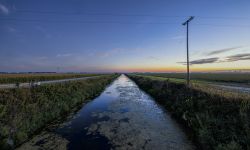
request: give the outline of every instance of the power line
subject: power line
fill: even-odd
[[[73,20],[49,20],[33,19],[24,19],[8,18],[0,18],[0,21],[12,21],[29,22],[37,22],[54,23],[78,23],[95,24],[177,24],[179,23],[167,22],[130,22],[114,21],[89,21]]]
[[[201,23],[199,24],[194,24],[195,27],[195,25],[202,26],[210,26],[223,27],[243,27],[250,28],[250,25],[240,25],[226,24],[211,24]]]
[[[98,16],[123,16],[140,17],[161,17],[176,18],[180,18],[187,17],[189,16],[183,15],[168,15],[150,14],[135,14],[117,13],[98,13],[80,12],[79,11],[73,12],[68,12],[52,11],[48,11],[30,10],[17,10],[14,12],[23,13],[27,13],[42,14],[46,14],[63,15],[81,15]],[[198,16],[195,18],[206,19],[225,19],[242,20],[250,20],[250,17],[245,17],[227,16]]]
[[[10,18],[0,18],[0,21],[4,21],[25,22],[30,23],[34,22],[51,23],[74,23],[91,24],[150,24],[148,25],[153,24],[151,25],[156,24],[163,25],[167,24],[171,25],[172,24],[178,24],[178,22],[138,22],[116,21],[92,21],[74,20],[54,20],[36,19],[28,19]],[[224,24],[212,24],[200,23],[195,23],[194,26],[207,26],[224,27],[243,27],[250,28],[250,25],[242,25]]]
[[[23,13],[27,13],[44,14],[48,14],[65,15],[81,15],[98,16],[123,16],[140,17],[166,17],[175,18],[179,18],[188,17],[186,16],[170,15],[164,15],[148,14],[131,14],[115,13],[116,14],[112,13],[95,13],[79,12],[66,12],[50,11],[44,11],[28,10],[18,10],[15,12]]]
[[[219,17],[213,16],[197,16],[198,18],[203,19],[224,19],[239,20],[249,20],[250,22],[250,17],[236,17],[230,16],[232,17],[226,16],[217,16]]]
[[[29,10],[17,10],[16,12],[22,13],[26,13],[43,14],[48,14],[65,15],[78,15],[95,16],[116,16],[120,17],[124,16],[127,17],[125,16],[132,17],[164,17],[175,18],[179,18],[188,17],[186,16],[170,15],[164,15],[148,14],[133,14],[117,13],[96,13],[80,12],[66,12],[50,11],[45,11]]]

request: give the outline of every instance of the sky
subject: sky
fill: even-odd
[[[190,67],[192,72],[234,70],[250,70],[250,0],[244,0],[130,0],[15,0],[0,0],[0,72],[26,72],[28,71],[45,72],[49,71],[54,72],[184,72],[186,68],[186,27],[181,24],[191,16],[195,17],[189,24],[189,35]]]

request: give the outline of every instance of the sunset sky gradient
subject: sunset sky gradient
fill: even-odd
[[[237,70],[242,69],[250,70],[250,0],[130,0],[42,0],[38,1],[30,0],[0,0],[0,72],[52,71],[68,72],[70,71],[87,72],[183,72],[186,68],[185,64],[186,58],[186,27],[181,25],[189,16],[195,16],[194,20],[190,23],[190,50],[191,72],[208,71]]]

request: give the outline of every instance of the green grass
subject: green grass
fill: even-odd
[[[148,74],[146,75],[145,75],[140,74],[136,76],[139,76],[155,80],[159,80],[163,81],[167,80],[171,82],[178,83],[184,83],[187,81],[184,79],[172,78],[168,78],[159,76],[149,75]]]
[[[166,78],[147,76],[129,75],[130,78],[136,82],[138,86],[155,98],[156,101],[167,109],[177,120],[193,132],[190,136],[198,145],[198,149],[225,150],[233,150],[250,149],[250,95],[239,95],[225,91],[218,90],[205,84],[197,84],[189,88],[182,82],[167,80]]]
[[[104,89],[117,75],[109,75],[96,78],[78,81],[74,81],[62,83],[52,84],[46,85],[42,85],[38,87],[30,88],[6,89],[0,89],[0,149],[7,149],[11,147],[7,143],[8,139],[14,142],[14,146],[18,145],[28,139],[33,134],[40,129],[50,122],[57,118],[66,114],[76,107],[81,105],[85,101],[93,98],[100,94]]]
[[[55,80],[61,79],[74,78],[86,77],[100,75],[102,74],[86,74],[68,73],[69,74],[63,73],[58,74],[56,73],[33,73],[29,74],[0,74],[0,83],[19,83],[35,81]]]
[[[191,73],[191,80],[195,81],[194,82],[198,80],[199,81],[216,82],[222,82],[239,83],[250,84],[250,73]],[[185,80],[186,78],[186,73],[142,73],[137,75],[148,75],[152,76],[170,78],[181,79]]]

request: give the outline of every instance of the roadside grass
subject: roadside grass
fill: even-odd
[[[224,97],[233,98],[231,97],[240,98],[249,98],[250,100],[250,94],[240,92],[226,89],[215,86],[209,83],[212,83],[210,82],[196,80],[192,80],[191,83],[191,87],[194,89],[200,90],[206,93],[210,94],[214,94],[219,95],[223,97]],[[132,75],[139,76],[151,79],[153,80],[166,81],[178,84],[185,84],[187,80],[183,79],[169,78],[156,76],[146,75],[140,75],[130,74]]]
[[[157,102],[165,107],[178,121],[186,126],[191,132],[190,136],[198,145],[198,149],[213,150],[233,150],[250,149],[250,97],[246,95],[232,92],[222,91],[208,85],[199,83],[194,84],[189,88],[185,85],[183,81],[177,80],[169,80],[165,78],[139,75],[129,75],[130,78],[136,82],[138,86],[155,98]]]
[[[76,81],[72,81],[63,83],[59,83],[46,85],[42,85],[37,87],[29,88],[3,89],[0,89],[0,149],[12,149],[18,145],[24,142],[31,137],[34,133],[38,131],[45,126],[50,122],[57,118],[66,114],[76,107],[82,105],[83,102],[98,96],[110,82],[118,76],[116,75],[109,75],[91,79]]]
[[[74,78],[87,77],[101,75],[103,74],[86,74],[68,73],[36,73],[32,73],[30,74],[0,74],[0,84],[7,83],[21,83],[35,81],[39,81],[63,79]]]
[[[152,74],[130,74],[133,75],[146,77],[151,79],[166,80],[171,81],[169,82],[180,83],[186,83],[186,79],[184,78],[178,78],[172,77],[160,76]],[[198,80],[192,79],[191,82],[193,84],[195,84],[199,83],[203,84],[212,83],[210,82],[205,81],[201,80]]]

